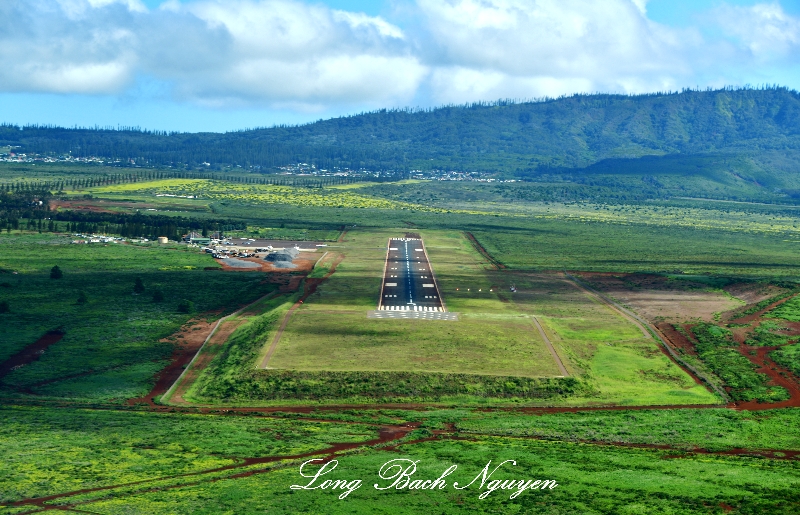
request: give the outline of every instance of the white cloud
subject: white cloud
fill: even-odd
[[[800,52],[800,19],[787,14],[777,2],[766,4],[758,4],[748,7],[722,5],[714,10],[713,14],[716,18],[717,23],[730,35],[734,36],[741,46],[745,48],[756,58],[763,61],[792,55]]]
[[[649,0],[631,0],[634,5],[639,9],[642,14],[646,14],[646,6]]]
[[[400,39],[404,39],[404,34],[400,28],[391,24],[380,18],[372,17],[362,13],[356,13],[337,10],[333,12],[334,19],[338,21],[344,21],[349,24],[351,28],[356,29],[364,28],[376,30],[382,36]]]
[[[737,70],[796,61],[800,51],[800,20],[787,14],[777,2],[737,8],[723,4],[708,12],[705,36],[700,27],[672,28],[648,19],[645,0],[395,0],[417,17],[405,29],[382,17],[334,9],[306,0],[169,0],[149,11],[140,0],[0,0],[0,91],[98,94],[118,96],[134,90],[140,76],[165,86],[174,100],[212,106],[286,106],[295,110],[327,110],[413,104],[421,98],[435,102],[462,102],[510,97],[523,98],[598,91],[629,92],[675,89],[685,85],[737,83]]]
[[[140,73],[171,84],[176,98],[208,105],[268,105],[287,103],[308,108],[324,108],[333,104],[376,105],[410,102],[427,71],[404,42],[403,30],[381,18],[335,10],[291,0],[202,0],[182,4],[175,2],[162,4],[159,9],[147,11],[138,0],[34,0],[35,9],[21,0],[13,0],[0,9],[0,57],[0,90],[120,94]]]
[[[203,21],[219,41],[216,52],[207,48],[199,54],[194,47],[179,46],[167,62],[203,59],[204,55],[224,56],[223,61],[215,64],[211,73],[203,66],[181,67],[163,67],[161,59],[152,60],[148,65],[155,75],[168,80],[174,80],[181,94],[199,101],[217,103],[224,99],[237,99],[232,103],[260,102],[290,102],[320,107],[332,102],[377,104],[408,101],[414,95],[426,71],[417,58],[395,43],[403,38],[402,30],[381,19],[288,1],[261,1],[234,0],[226,2],[208,1],[189,4],[179,13]]]
[[[437,68],[434,74],[433,88],[435,97],[444,100],[459,91],[475,92],[483,90],[504,96],[538,96],[597,90],[628,91],[631,87],[653,90],[692,72],[687,65],[685,47],[700,38],[695,31],[676,31],[649,21],[644,15],[645,1],[615,0],[596,2],[578,0],[418,0],[419,6],[440,55],[431,55],[432,60],[448,63],[448,67]],[[449,67],[460,71],[449,73]]]

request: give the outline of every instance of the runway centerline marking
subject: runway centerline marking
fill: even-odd
[[[383,287],[390,289],[379,296],[378,311],[393,311],[409,316],[413,313],[430,313],[437,312],[442,313],[446,311],[423,241],[417,238],[391,238],[387,246],[386,263],[384,268]]]

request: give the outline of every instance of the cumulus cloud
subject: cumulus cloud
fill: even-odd
[[[725,5],[717,8],[712,13],[717,23],[730,35],[734,36],[740,46],[750,52],[752,56],[761,61],[785,57],[796,57],[800,49],[800,18],[788,15],[778,3],[768,3],[746,7]]]
[[[34,7],[22,0],[12,0],[0,8],[0,70],[0,90],[118,94],[142,74],[170,84],[177,98],[209,105],[266,105],[289,104],[306,108],[324,107],[333,103],[375,104],[407,102],[416,92],[427,71],[403,41],[404,31],[383,19],[290,0],[203,0],[182,4],[174,1],[150,12],[137,0],[34,0]]]
[[[427,21],[427,27],[441,55],[431,57],[447,64],[433,72],[434,93],[442,99],[456,92],[471,94],[477,91],[495,92],[508,91],[511,96],[534,96],[598,90],[625,91],[632,85],[649,90],[664,88],[692,72],[685,59],[687,46],[701,38],[696,31],[668,29],[645,18],[645,1],[615,0],[589,2],[582,0],[419,0],[419,6]]]
[[[0,90],[95,94],[116,92],[129,83],[138,57],[133,49],[138,37],[126,23],[120,23],[120,19],[126,20],[134,13],[125,2],[108,3],[105,9],[98,10],[95,16],[88,16],[86,12],[96,10],[88,0],[48,2],[35,1],[31,4],[13,1],[0,4]]]
[[[425,73],[424,66],[399,42],[404,38],[401,30],[382,19],[289,1],[264,1],[231,0],[196,2],[182,7],[169,9],[167,25],[180,24],[194,44],[169,45],[173,33],[166,26],[146,42],[146,56],[156,56],[143,63],[143,68],[155,76],[174,82],[180,96],[211,104],[262,102],[323,107],[332,102],[355,103],[377,103],[408,101],[415,93]],[[203,64],[209,57],[213,62]]]
[[[645,0],[395,0],[416,18],[403,29],[389,19],[336,9],[306,0],[169,0],[150,10],[139,0],[4,0],[0,2],[0,91],[120,95],[132,90],[141,77],[163,84],[175,100],[210,106],[269,106],[304,110],[408,104],[423,98],[437,102],[459,102],[507,97],[531,97],[593,91],[634,92],[671,89],[698,84],[697,77],[714,75],[716,82],[736,82],[726,74],[734,61],[742,67],[752,63],[779,64],[800,55],[800,20],[787,14],[777,2],[744,7],[722,4],[709,12],[705,22],[714,30],[703,32],[700,27],[676,28],[650,21]]]

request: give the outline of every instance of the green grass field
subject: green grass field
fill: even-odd
[[[0,233],[0,283],[0,301],[7,301],[11,311],[0,315],[0,360],[5,360],[53,329],[65,332],[63,339],[46,350],[39,359],[6,375],[0,382],[4,394],[19,397],[71,399],[84,401],[113,400],[118,402],[145,394],[153,385],[155,375],[166,365],[176,343],[164,339],[176,332],[193,314],[178,313],[178,304],[184,299],[192,301],[198,313],[230,310],[247,299],[253,299],[268,292],[274,286],[259,284],[260,274],[224,274],[203,269],[219,266],[207,255],[150,245],[145,246],[114,244],[73,245],[68,238],[50,235],[9,235]],[[57,264],[63,272],[62,279],[50,279],[50,269]],[[138,277],[146,287],[144,293],[136,294],[132,289]],[[153,302],[153,291],[160,289],[165,297],[162,302]],[[77,302],[81,291],[88,301],[83,304]]]
[[[461,233],[444,231],[422,231],[448,310],[460,313],[458,322],[413,320],[407,321],[366,319],[366,311],[376,308],[387,238],[404,234],[400,231],[350,230],[345,241],[328,248],[345,256],[334,274],[292,316],[268,365],[271,371],[332,372],[367,372],[396,372],[531,377],[549,377],[561,375],[530,317],[537,316],[571,375],[586,383],[585,393],[554,402],[636,404],[711,404],[719,401],[676,366],[633,324],[558,274],[486,271],[480,256]],[[260,354],[253,353],[250,359],[229,364],[228,369],[254,367],[272,343],[282,315],[260,339],[265,344]],[[218,361],[215,373],[220,379],[231,375]],[[517,293],[510,293],[511,284],[517,285]],[[317,376],[316,381],[333,380]],[[243,393],[235,394],[241,403]]]
[[[786,514],[794,512],[800,472],[797,460],[761,457],[759,452],[800,450],[798,410],[772,410],[755,414],[716,409],[665,410],[551,414],[534,417],[525,414],[463,410],[312,413],[309,417],[330,416],[329,422],[284,414],[272,419],[241,416],[141,413],[87,410],[6,407],[1,410],[0,440],[6,450],[2,464],[0,514],[38,511],[33,504],[12,507],[2,502],[58,494],[67,495],[45,502],[48,507],[110,514],[243,513],[413,513],[653,513],[694,514],[699,513]],[[356,444],[356,450],[337,456],[338,467],[322,479],[362,479],[362,485],[340,501],[341,490],[291,490],[290,485],[310,482],[299,475],[299,465],[311,457],[261,464],[244,460],[324,450],[332,442]],[[375,489],[390,484],[377,476],[382,465],[397,458],[419,462],[413,479],[437,479],[450,465],[457,465],[442,490]],[[494,466],[511,459],[489,479],[551,479],[559,485],[551,490],[529,490],[510,500],[513,490],[496,490],[479,500],[490,484],[480,485],[480,479],[461,491],[453,489],[453,481],[468,485],[490,461]],[[358,444],[373,439],[382,426],[400,427],[408,422],[419,426],[387,449]],[[722,453],[746,446],[752,455],[726,455]],[[431,432],[446,429],[443,435],[431,438]],[[77,491],[97,487],[108,489],[91,492]],[[663,448],[640,448],[653,443]]]
[[[629,320],[565,278],[563,270],[663,272],[715,288],[754,279],[789,291],[800,273],[796,208],[679,202],[627,205],[535,203],[502,195],[530,192],[531,187],[414,183],[321,189],[231,185],[215,180],[207,198],[156,197],[156,184],[68,191],[70,199],[109,209],[239,221],[239,235],[328,240],[329,259],[311,277],[323,278],[335,256],[344,255],[334,274],[292,315],[268,370],[256,369],[298,292],[274,294],[234,320],[244,322],[225,342],[206,351],[213,360],[183,396],[185,404],[127,406],[125,400],[146,394],[180,342],[170,337],[193,316],[176,310],[183,298],[192,301],[204,320],[214,320],[275,289],[262,273],[226,273],[203,269],[218,266],[209,256],[174,245],[70,245],[66,236],[15,231],[0,233],[0,302],[8,302],[9,312],[0,314],[0,360],[9,357],[54,328],[67,334],[37,359],[0,379],[0,441],[5,453],[0,468],[0,514],[35,513],[49,508],[106,514],[336,513],[724,514],[792,514],[800,512],[800,460],[800,409],[735,410],[719,406],[720,400],[686,374]],[[461,314],[458,322],[368,320],[365,313],[377,304],[387,239],[409,231],[422,234],[448,309]],[[376,491],[372,486],[382,463],[395,458],[419,459],[420,476],[437,476],[451,464],[460,466],[451,479],[468,482],[490,461],[517,460],[501,477],[553,479],[560,485],[552,491],[526,493],[514,499],[500,490],[480,501],[478,490]],[[299,464],[336,443],[347,445],[331,478],[363,479],[363,486],[341,502],[331,490],[296,491]],[[760,389],[765,380],[722,333],[711,368],[729,383],[755,375]],[[774,333],[787,323],[778,319],[755,326],[748,338],[762,346],[786,339]],[[768,353],[775,363],[798,375],[797,344]],[[536,316],[571,376],[562,379],[532,320]],[[499,271],[472,247],[464,232],[471,232],[493,257],[510,268]],[[793,321],[799,306],[791,301],[769,314]],[[11,506],[24,498],[64,494],[46,503]],[[91,177],[91,166],[64,170],[63,177]],[[32,167],[13,173],[0,166],[0,177],[23,178]],[[57,263],[64,271],[63,279],[49,279],[50,268]],[[768,306],[767,300],[741,306],[742,313]],[[388,445],[365,445],[379,436],[397,438]],[[143,280],[145,293],[133,294],[136,277]],[[48,167],[42,175],[58,179],[58,167]],[[152,302],[155,288],[165,293],[164,302]],[[185,194],[203,190],[190,181]],[[684,408],[652,409],[651,405],[676,405]]]
[[[266,420],[262,418],[228,418],[219,416],[160,414],[129,412],[0,407],[0,442],[6,453],[0,468],[0,505],[10,500],[51,495],[63,492],[200,472],[240,463],[241,459],[298,454],[328,447],[330,442],[357,442],[376,438],[376,431],[371,426],[356,424],[336,425],[287,420]]]

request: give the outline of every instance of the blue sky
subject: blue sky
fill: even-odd
[[[4,0],[0,5],[0,121],[19,124],[52,124],[66,126],[126,126],[185,131],[223,131],[285,123],[300,123],[384,107],[427,106],[504,98],[536,98],[582,92],[634,93],[738,85],[780,84],[800,90],[800,0],[374,0],[36,0]]]

